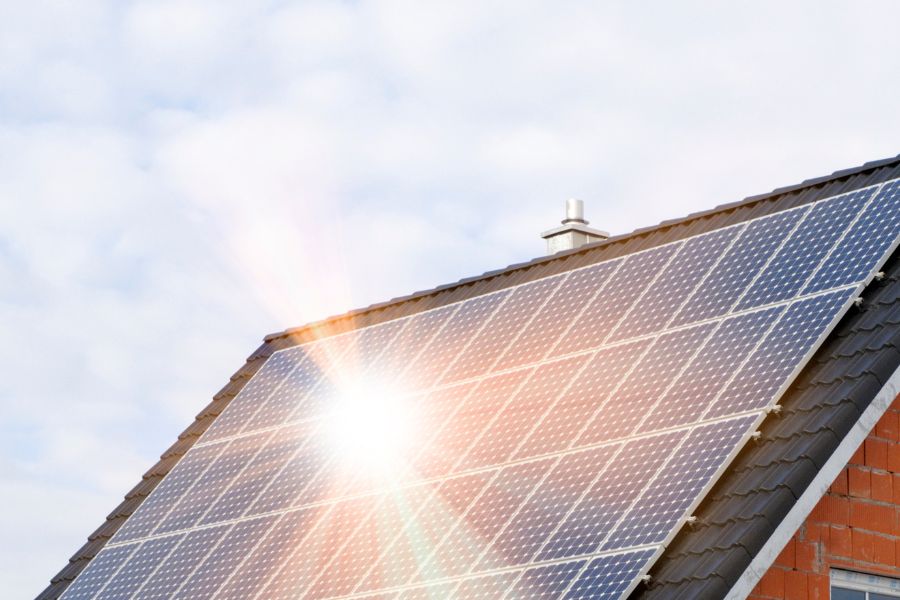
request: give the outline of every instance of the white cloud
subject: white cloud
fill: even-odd
[[[0,10],[0,329],[5,332],[0,358],[9,373],[0,384],[0,429],[5,471],[2,534],[24,542],[7,547],[0,572],[10,596],[35,594],[268,332],[533,257],[543,250],[537,233],[559,221],[566,196],[584,197],[592,224],[617,233],[897,152],[898,127],[892,118],[900,68],[900,44],[893,30],[899,8],[890,1],[849,9],[839,3],[756,3],[745,5],[461,2],[441,7],[413,2],[93,2],[6,3]]]

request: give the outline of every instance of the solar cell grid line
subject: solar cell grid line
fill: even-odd
[[[446,600],[459,584],[459,581],[448,582],[415,588],[406,590],[400,593],[398,600]]]
[[[269,432],[232,440],[190,488],[160,521],[153,533],[158,534],[182,530],[197,524],[231,483],[259,451],[272,433]]]
[[[400,374],[400,378],[404,381],[404,385],[416,388],[430,388],[438,381],[452,359],[464,350],[496,311],[510,297],[510,290],[507,289],[476,297],[462,302],[459,308],[440,331],[434,337],[429,345],[422,350]]]
[[[545,358],[569,327],[574,316],[581,313],[584,308],[603,288],[624,261],[623,259],[613,259],[569,272],[567,279],[560,287],[549,302],[536,312],[534,319],[525,327],[492,367],[492,371],[500,371],[540,361]]]
[[[113,547],[105,547],[90,561],[85,570],[80,573],[68,588],[66,588],[61,597],[64,600],[89,600],[101,591],[123,564],[140,545],[140,542]]]
[[[177,535],[168,537],[153,539],[142,542],[135,553],[122,566],[126,568],[121,569],[111,578],[100,592],[93,597],[99,600],[112,600],[129,597],[152,575],[183,536]]]
[[[145,580],[143,584],[133,597],[140,600],[169,600],[205,557],[211,552],[213,548],[230,527],[225,525],[221,525],[210,528],[196,530],[184,534],[178,544],[156,571],[152,577]]]
[[[534,567],[524,570],[519,578],[503,598],[507,600],[557,600],[566,591],[585,565],[587,560],[577,560],[570,562],[558,563]]]
[[[852,226],[872,196],[873,189],[869,188],[820,201],[812,206],[809,213],[771,261],[739,300],[734,310],[739,311],[758,306],[793,298],[803,287],[815,268]]]
[[[234,570],[244,557],[256,544],[260,538],[271,526],[276,518],[271,515],[255,519],[236,523],[219,541],[213,549],[176,591],[173,596],[193,600],[205,600],[214,596],[217,590],[224,585],[224,581],[228,574]]]
[[[683,242],[678,241],[626,256],[621,266],[604,287],[602,294],[595,295],[578,316],[574,319],[557,344],[548,355],[573,353],[600,345],[615,325],[623,309],[632,305],[642,293],[645,288],[668,264],[674,254]]]
[[[375,357],[365,373],[388,384],[398,384],[402,389],[403,372],[420,354],[426,351],[434,339],[443,329],[460,308],[463,303],[459,302],[450,305],[417,313],[407,318],[407,324],[381,354]],[[407,378],[415,378],[415,372],[407,376]]]
[[[650,338],[598,350],[566,389],[552,411],[547,412],[539,426],[528,435],[512,457],[516,460],[563,451],[570,448],[595,411],[601,411],[613,392],[652,343]]]
[[[363,373],[400,335],[403,329],[410,324],[411,318],[401,318],[378,323],[354,330],[358,335],[346,354],[342,357],[343,367],[355,372]]]
[[[721,260],[724,250],[730,248],[739,233],[743,230],[743,226],[730,227],[699,235],[684,241],[673,258],[668,268],[664,269],[639,298],[623,315],[608,337],[607,343],[629,339],[660,330],[672,319],[695,289],[699,288],[708,274]]]
[[[602,552],[664,542],[680,528],[676,526],[688,516],[687,512],[699,504],[700,491],[710,486],[748,439],[762,419],[762,415],[756,414],[694,427],[680,446],[671,456],[619,520],[601,546]]]
[[[569,511],[556,529],[547,539],[534,559],[540,561],[567,558],[590,554],[596,551],[622,513],[632,502],[665,459],[676,450],[683,437],[679,431],[675,431],[630,441],[622,445],[611,458],[607,468],[599,471],[594,481]]]
[[[159,522],[191,487],[195,484],[198,478],[210,467],[214,460],[227,446],[227,442],[219,442],[212,445],[191,449],[180,460],[112,537],[109,542],[111,544],[129,541],[149,535]]]
[[[295,501],[320,471],[326,467],[327,463],[322,447],[314,443],[315,430],[297,449],[284,465],[266,485],[250,506],[244,513],[245,516],[257,515],[287,509],[295,506]]]
[[[463,580],[460,584],[448,597],[453,600],[494,600],[505,595],[518,577],[518,572],[501,573],[481,576]]]
[[[485,538],[493,537],[502,525],[503,515],[518,507],[555,459],[543,460],[500,468],[492,479],[464,512],[459,517],[441,541],[431,552],[411,580],[426,581],[462,575],[469,572],[484,549]]]
[[[477,382],[469,382],[458,384],[424,393],[418,405],[423,406],[419,415],[419,432],[428,432],[411,451],[407,468],[417,476],[428,479],[429,474],[447,472],[455,458],[443,452],[440,437],[445,428],[450,426],[459,413],[466,405],[475,389],[490,380],[484,379]],[[512,377],[524,379],[524,373]]]
[[[377,503],[382,499],[381,494],[340,500],[324,505],[323,515],[302,542],[290,555],[286,562],[270,581],[258,597],[268,599],[305,597],[305,593],[326,567],[330,560],[350,537]]]
[[[543,364],[532,370],[529,377],[507,401],[504,405],[486,425],[468,449],[462,453],[452,470],[458,472],[498,464],[505,462],[516,449],[524,436],[531,431],[545,412],[551,410],[559,394],[588,361],[591,355],[583,354]]]
[[[806,359],[819,345],[856,296],[857,287],[825,293],[796,301],[787,308],[761,343],[703,415],[703,419],[715,418],[735,413],[765,408],[779,397],[806,363]]]
[[[247,466],[226,489],[200,521],[200,525],[230,520],[241,517],[260,494],[272,481],[288,462],[310,439],[308,426],[300,425],[293,425],[275,431],[267,442],[250,461]]]
[[[564,454],[506,523],[503,528],[492,541],[491,545],[496,551],[492,553],[486,553],[478,565],[479,570],[505,565],[518,565],[530,562],[543,543],[561,522],[563,518],[594,481],[596,474],[606,467],[619,445],[615,444]]]
[[[873,267],[882,265],[897,244],[897,232],[900,227],[900,180],[896,179],[885,183],[881,186],[865,212],[825,262],[821,265],[811,281],[807,283],[804,293],[809,293],[840,286],[861,280],[871,273]]]
[[[316,358],[314,349],[310,348],[302,359],[290,373],[286,374],[279,385],[261,402],[258,410],[248,418],[242,433],[257,431],[283,424],[312,393],[324,375],[324,366],[319,364],[321,360]]]
[[[680,375],[708,338],[713,329],[714,323],[704,323],[687,328],[661,334],[656,339],[601,410],[596,411],[576,440],[575,445],[585,446],[609,440],[627,436],[636,430],[642,419],[676,378]]]
[[[261,590],[267,581],[281,565],[284,558],[290,551],[302,542],[310,527],[322,515],[319,506],[314,508],[302,509],[275,516],[276,520],[260,540],[257,547],[257,551],[248,553],[243,562],[226,578],[216,597],[222,600],[244,600],[255,597]]]
[[[539,308],[543,306],[564,283],[568,274],[547,277],[512,288],[508,299],[503,303],[502,310],[496,310],[479,332],[473,335],[472,339],[465,349],[452,359],[450,364],[440,377],[441,382],[456,381],[478,376],[491,371],[490,367],[530,322]]]
[[[354,591],[368,571],[387,537],[394,534],[422,507],[433,491],[432,484],[425,483],[386,493],[334,554],[330,562],[323,568],[320,576],[305,593],[303,597],[314,598],[328,598],[344,596]]]
[[[637,430],[641,433],[682,426],[695,422],[726,385],[764,338],[784,309],[784,306],[776,306],[729,317],[719,322],[710,337],[663,396],[664,400],[658,403],[655,408],[647,413]]]
[[[736,302],[738,297],[793,230],[808,210],[809,206],[801,206],[749,221],[739,236],[717,265],[716,269],[692,295],[668,326],[673,327],[702,321],[726,314]]]
[[[469,448],[483,429],[503,407],[510,396],[516,392],[526,380],[532,369],[523,369],[486,378],[480,381],[477,386],[468,396],[465,401],[447,421],[413,462],[414,469],[425,479],[447,475],[464,451]]]
[[[298,359],[296,354],[303,350],[295,348],[293,352],[278,352],[267,358],[259,369],[214,420],[198,441],[197,446],[232,436],[237,434],[244,425],[246,420],[256,411],[263,400],[280,382],[282,376],[294,368]]]
[[[655,550],[648,549],[619,554],[602,556],[594,559],[587,564],[564,596],[564,600],[612,600],[625,597],[627,593],[631,591],[636,583],[637,576],[655,553]]]
[[[483,492],[499,469],[489,472],[480,472],[455,477],[441,482],[438,488],[419,511],[386,547],[355,590],[356,593],[420,582],[415,577],[416,571],[427,558],[430,550],[439,546],[464,512]]]

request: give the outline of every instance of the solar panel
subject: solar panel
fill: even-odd
[[[620,598],[630,592],[896,245],[900,217],[900,183],[893,181],[441,307],[275,352],[64,594],[62,598],[348,598],[391,599],[448,598]]]

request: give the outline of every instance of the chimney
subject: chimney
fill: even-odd
[[[562,222],[562,226],[544,232],[540,235],[547,241],[547,254],[554,254],[561,251],[574,249],[589,243],[601,241],[609,238],[609,233],[588,227],[588,222],[584,218],[584,204],[582,200],[569,198],[566,202],[566,217]]]

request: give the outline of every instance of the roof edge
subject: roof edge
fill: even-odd
[[[859,447],[871,432],[880,419],[900,393],[900,367],[898,367],[879,391],[849,432],[844,437],[835,450],[789,511],[728,592],[724,600],[744,600],[751,595],[752,591],[775,561],[780,553],[804,522]]]
[[[506,267],[490,271],[451,283],[393,298],[389,300],[331,316],[299,326],[268,334],[264,338],[265,342],[301,334],[312,330],[325,329],[336,322],[378,311],[388,307],[433,296],[445,291],[470,285],[518,270],[524,270],[595,250],[599,248],[618,244],[637,237],[709,217],[716,214],[729,211],[770,200],[805,189],[822,185],[892,165],[900,162],[900,153],[894,157],[870,161],[858,167],[836,171],[829,175],[808,179],[798,184],[776,188],[771,192],[747,197],[739,201],[719,205],[711,209],[688,214],[684,217],[663,221],[656,225],[636,229],[631,232],[610,237],[606,240],[587,244],[578,248],[536,258],[525,262],[512,264]]]

